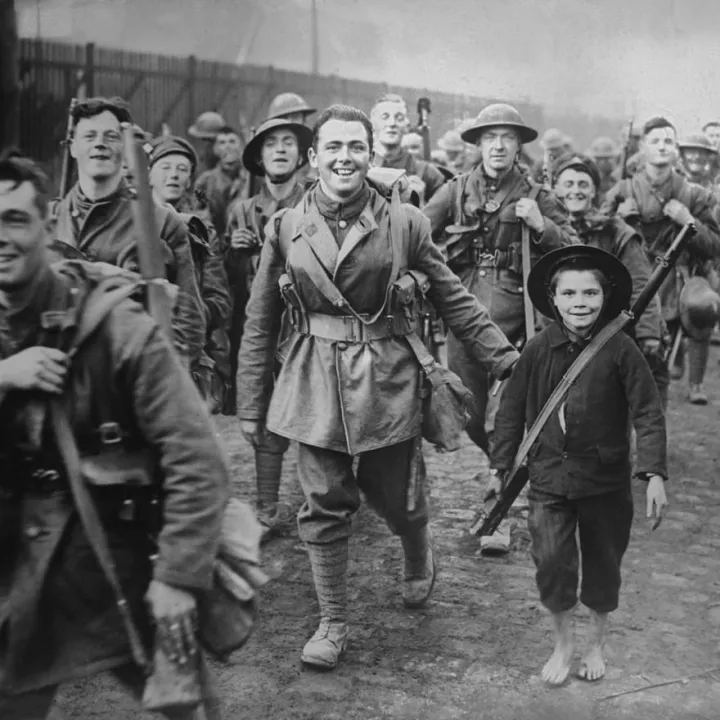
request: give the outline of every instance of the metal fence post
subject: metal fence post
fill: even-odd
[[[197,58],[193,55],[189,55],[187,63],[187,113],[187,127],[192,126],[195,120],[196,110],[195,96],[197,76]]]
[[[86,44],[85,49],[85,68],[83,81],[85,85],[86,97],[95,97],[95,44],[91,42]]]

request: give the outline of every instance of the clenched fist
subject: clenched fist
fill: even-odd
[[[529,198],[522,198],[516,202],[515,210],[517,218],[523,221],[538,234],[544,233],[545,223],[542,214],[536,201]]]
[[[24,350],[0,362],[0,391],[5,392],[9,390],[37,390],[54,394],[58,394],[62,392],[69,365],[69,357],[63,352],[58,349],[36,346]]]

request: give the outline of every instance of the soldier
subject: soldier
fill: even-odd
[[[617,146],[611,138],[603,136],[597,138],[592,142],[589,154],[596,166],[599,173],[600,181],[598,191],[598,195],[595,201],[597,205],[602,204],[605,194],[616,182],[615,173],[617,169],[620,152]]]
[[[600,171],[592,159],[580,156],[572,156],[558,167],[555,193],[570,214],[570,221],[580,241],[586,245],[599,248],[617,257],[626,266],[632,281],[631,303],[635,302],[650,278],[651,270],[644,248],[642,236],[617,216],[608,216],[599,212],[596,207],[602,181]],[[635,326],[634,336],[641,350],[651,365],[658,362],[663,332],[659,299],[655,298]]]
[[[446,132],[438,142],[439,148],[445,151],[447,158],[448,166],[456,175],[471,170],[467,163],[466,144],[462,139],[459,132],[455,130],[451,130]]]
[[[232,203],[241,196],[248,179],[243,169],[241,160],[243,149],[240,133],[230,126],[225,126],[219,132],[214,142],[214,151],[219,159],[218,164],[211,170],[205,172],[199,176],[195,184],[195,193],[208,207],[212,223],[219,237],[224,237],[226,232],[228,211]]]
[[[131,122],[129,111],[115,102],[102,98],[93,98],[77,105],[73,111],[74,128],[70,152],[77,162],[78,182],[56,208],[56,238],[79,250],[90,260],[122,265],[124,260],[136,254],[137,239],[133,227],[132,200],[130,190],[122,176],[124,141],[121,122]],[[186,348],[185,352],[191,365],[200,357],[205,337],[205,314],[196,279],[190,243],[186,229],[176,213],[163,208],[157,208],[157,221],[166,256],[167,277],[185,296],[185,313],[178,319],[179,331]]]
[[[16,158],[0,162],[0,429],[2,562],[0,566],[0,623],[4,640],[0,659],[0,716],[5,720],[46,719],[59,684],[110,669],[135,695],[142,692],[145,676],[132,662],[131,647],[113,592],[94,555],[77,514],[67,469],[46,406],[51,398],[65,397],[84,477],[103,524],[127,606],[146,643],[152,637],[181,669],[197,650],[194,628],[197,596],[210,587],[229,481],[228,470],[205,409],[166,337],[137,303],[128,299],[115,306],[72,358],[66,353],[78,321],[82,327],[82,303],[94,265],[80,262],[50,264],[49,182],[33,162]],[[155,483],[162,491],[160,530],[156,548],[149,536],[155,532]],[[197,717],[193,711],[164,712],[177,720]]]
[[[678,144],[681,162],[687,174],[687,179],[692,182],[714,192],[714,171],[718,154],[717,148],[702,134],[697,133],[681,138]]]
[[[243,160],[245,169],[265,180],[256,197],[238,202],[233,206],[228,224],[227,264],[233,289],[233,310],[231,328],[231,352],[233,391],[237,386],[237,357],[242,337],[247,302],[256,272],[260,253],[265,241],[265,229],[270,218],[279,210],[296,207],[304,195],[304,189],[297,178],[297,171],[307,163],[307,154],[312,141],[312,131],[304,125],[280,119],[265,121],[245,149]],[[287,508],[278,502],[283,458],[289,444],[287,439],[267,430],[253,444],[255,458],[258,517],[266,533],[281,532],[291,519]],[[233,411],[236,406],[233,393]]]
[[[606,214],[617,214],[641,233],[651,265],[663,255],[681,227],[692,221],[697,231],[687,242],[685,250],[659,292],[664,319],[672,335],[681,332],[679,319],[678,296],[684,282],[692,275],[704,275],[709,262],[720,253],[720,228],[715,216],[717,201],[710,191],[689,182],[673,169],[678,153],[675,127],[665,118],[656,116],[644,124],[641,150],[644,166],[632,178],[618,182],[608,193],[603,209]],[[669,372],[665,361],[652,366],[654,377],[666,407]]]
[[[208,219],[207,224],[195,210],[195,204],[190,196],[192,182],[197,166],[197,157],[193,148],[187,141],[178,137],[168,136],[156,139],[149,154],[150,180],[154,200],[159,206],[172,208],[178,212],[186,225],[191,243],[197,282],[204,305],[206,321],[206,334],[203,352],[191,368],[192,373],[198,387],[209,404],[211,412],[220,412],[231,383],[229,328],[231,313],[231,301],[224,261],[223,245]]]
[[[445,181],[443,174],[433,165],[410,155],[401,145],[403,136],[407,133],[410,125],[406,103],[399,95],[387,94],[380,97],[373,107],[370,116],[373,124],[375,153],[374,164],[378,166],[405,170],[410,178],[413,188],[417,190],[422,202],[427,202]]]
[[[483,306],[487,307],[493,320],[513,343],[519,343],[524,334],[524,299],[521,242],[523,225],[531,230],[531,260],[552,249],[577,241],[562,206],[547,188],[538,186],[517,161],[522,145],[536,139],[538,133],[527,125],[515,108],[505,104],[493,104],[484,109],[462,135],[464,141],[477,144],[482,153],[482,161],[470,172],[450,180],[423,209],[430,221],[433,239],[442,246],[448,258],[448,265]],[[474,396],[474,405],[467,433],[475,444],[487,453],[492,417],[488,417],[488,429],[485,425],[490,378],[451,333],[448,338],[448,367],[458,374]],[[528,197],[532,192],[537,198]]]
[[[716,121],[710,121],[703,126],[702,130],[705,136],[716,149],[720,150],[720,122]]]
[[[207,111],[200,114],[193,125],[188,128],[188,135],[193,138],[199,141],[200,147],[198,169],[198,175],[215,167],[219,159],[214,150],[214,144],[218,134],[222,128],[228,126],[225,120],[220,113],[212,111]]]
[[[406,268],[427,274],[431,284],[429,295],[440,315],[467,346],[476,364],[499,378],[508,373],[518,355],[480,305],[449,270],[431,239],[428,222],[414,207],[387,200],[365,182],[373,152],[373,128],[367,115],[354,108],[335,104],[322,113],[316,125],[309,161],[319,172],[319,182],[300,206],[277,214],[269,225],[248,307],[239,363],[239,376],[243,377],[238,410],[242,432],[254,442],[265,428],[299,442],[298,475],[306,498],[298,517],[299,533],[308,550],[320,607],[321,624],[302,652],[304,664],[331,670],[347,646],[347,561],[352,517],[360,506],[360,490],[401,540],[405,556],[404,605],[420,608],[432,592],[435,570],[422,477],[424,470],[419,443],[418,360],[405,337],[416,325],[414,303],[400,307],[401,297],[390,289]],[[272,363],[276,350],[284,296],[294,330],[278,350],[284,360],[270,397]],[[326,300],[331,283],[345,299]],[[353,456],[359,456],[357,476],[353,469]]]
[[[402,149],[406,151],[415,158],[421,159],[422,157],[424,148],[423,143],[423,138],[418,132],[410,131],[402,139],[401,145]]]
[[[545,175],[547,171],[552,175],[555,166],[560,158],[568,154],[566,147],[566,136],[559,130],[555,128],[551,128],[545,132],[541,141],[541,146],[543,149],[543,158],[535,163],[533,170],[533,177],[537,183],[543,183],[548,182],[552,185],[552,177],[546,178]]]
[[[267,119],[281,119],[291,122],[306,125],[309,116],[315,113],[316,109],[309,106],[303,97],[293,92],[286,92],[276,96],[271,103],[268,109]]]

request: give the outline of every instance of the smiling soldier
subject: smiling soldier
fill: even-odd
[[[269,224],[249,302],[239,361],[239,416],[243,433],[255,444],[265,429],[298,442],[298,476],[306,498],[298,517],[299,535],[307,546],[320,608],[320,626],[302,650],[303,663],[328,670],[335,667],[347,644],[347,567],[352,518],[360,507],[360,489],[394,534],[400,536],[406,562],[402,597],[406,607],[422,607],[432,592],[435,570],[422,477],[425,468],[417,441],[420,431],[419,363],[406,337],[418,326],[416,303],[402,305],[393,285],[406,270],[416,270],[427,275],[432,286],[428,294],[439,314],[467,348],[475,363],[498,378],[507,375],[518,354],[489,318],[487,312],[450,271],[431,239],[427,221],[416,208],[401,204],[396,196],[389,202],[366,182],[374,146],[370,118],[356,108],[336,104],[323,112],[316,125],[309,160],[319,173],[319,182],[296,208],[279,212]],[[284,299],[293,330],[279,348],[282,364],[273,390],[273,362],[278,343]],[[411,474],[419,482],[411,491]],[[360,456],[355,474],[353,457]]]
[[[535,262],[544,252],[576,241],[563,207],[548,189],[537,186],[519,160],[522,145],[537,138],[537,132],[526,124],[515,108],[505,104],[494,104],[484,109],[462,135],[464,142],[478,144],[483,160],[469,172],[451,179],[422,210],[430,220],[433,237],[447,253],[449,267],[457,274],[464,284],[489,311],[493,320],[513,343],[519,343],[524,334],[524,297],[521,242],[524,225],[530,229],[531,262]],[[452,334],[448,338],[448,365],[474,394],[474,405],[467,431],[472,441],[487,454],[488,450],[488,433],[492,431],[492,411],[487,413],[491,380]]]
[[[265,228],[271,217],[279,210],[295,207],[303,197],[304,189],[297,177],[298,170],[307,164],[307,155],[312,139],[312,131],[304,125],[282,119],[269,119],[261,125],[243,154],[243,163],[248,171],[265,179],[256,197],[236,202],[232,208],[229,220],[226,264],[228,268],[234,301],[230,332],[233,387],[237,387],[237,357],[243,331],[246,307],[265,237]],[[254,443],[258,517],[267,534],[282,532],[292,519],[286,507],[278,502],[283,457],[288,447],[288,440],[266,430]],[[232,398],[237,395],[233,389]]]

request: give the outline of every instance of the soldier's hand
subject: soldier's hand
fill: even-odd
[[[678,200],[673,198],[667,202],[663,209],[663,214],[665,215],[680,225],[685,225],[695,220],[686,206]]]
[[[618,205],[617,214],[623,219],[629,219],[640,216],[639,208],[634,198],[631,197],[624,200]]]
[[[24,350],[5,359],[0,362],[0,390],[36,390],[56,394],[62,393],[69,365],[69,357],[63,352],[58,349],[36,346]]]
[[[170,660],[184,666],[197,651],[197,605],[195,597],[189,592],[154,579],[150,584],[145,597],[156,625],[156,640]]]
[[[643,355],[648,356],[652,356],[657,355],[661,347],[661,343],[659,339],[649,338],[640,341],[640,347]]]
[[[254,446],[259,442],[263,433],[263,423],[257,421],[241,420],[240,425],[241,433],[250,444]]]
[[[655,514],[655,519],[652,526],[653,531],[659,526],[663,518],[665,509],[667,505],[667,499],[664,486],[664,481],[662,477],[658,475],[653,475],[649,478],[646,496],[647,501],[646,508],[646,518],[652,518]]]
[[[417,194],[421,203],[424,201],[426,188],[426,184],[418,175],[410,175],[408,178],[408,192],[407,190],[408,197],[411,197],[413,192]]]
[[[231,247],[234,249],[243,249],[247,250],[255,248],[259,245],[259,240],[253,231],[246,228],[233,230],[231,237]]]
[[[499,472],[491,469],[491,475],[485,490],[483,497],[483,501],[486,502],[500,497],[503,486],[503,479]]]
[[[539,234],[544,233],[545,223],[544,219],[536,201],[529,198],[522,198],[517,201],[515,209],[516,216]]]

